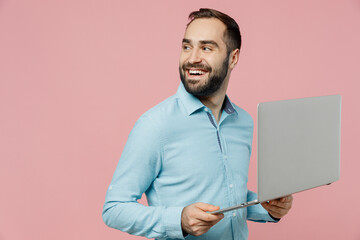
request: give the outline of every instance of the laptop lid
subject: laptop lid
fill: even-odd
[[[258,160],[258,201],[262,202],[331,183],[338,180],[340,176],[340,133],[341,95],[326,96],[267,102],[258,104],[257,156]]]

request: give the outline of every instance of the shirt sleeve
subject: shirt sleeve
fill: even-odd
[[[265,209],[260,205],[262,204],[257,204],[246,208],[248,209],[247,210],[247,219],[251,221],[258,222],[263,222],[261,223],[268,222],[278,222],[278,220],[273,219],[269,214],[266,209]],[[258,198],[256,193],[249,190],[248,189],[247,197],[247,201],[252,201]]]
[[[145,191],[149,188],[161,169],[161,164],[163,153],[163,139],[159,130],[151,119],[144,114],[136,123],[129,136],[107,192],[102,214],[105,224],[113,228],[135,235],[144,236],[148,238],[154,238],[161,239],[165,238],[184,239],[181,227],[181,219],[182,207],[150,206],[145,206],[137,202]]]

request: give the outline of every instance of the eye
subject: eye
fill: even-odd
[[[212,50],[210,47],[205,47],[201,48],[204,49],[202,50],[208,52]]]
[[[182,49],[183,47],[183,51],[184,49],[185,51],[190,49],[190,46],[186,45],[183,45]]]

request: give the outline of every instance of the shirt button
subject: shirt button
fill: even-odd
[[[224,155],[224,159],[227,159],[227,155]]]
[[[236,215],[236,213],[234,211],[232,215],[233,215],[234,218]]]
[[[232,188],[233,186],[233,184],[229,184],[229,187]]]

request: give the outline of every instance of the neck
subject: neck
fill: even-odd
[[[217,123],[219,123],[221,116],[222,108],[225,97],[228,81],[224,81],[224,83],[223,85],[217,92],[210,96],[199,97],[199,100],[207,107],[211,110],[215,118]]]

